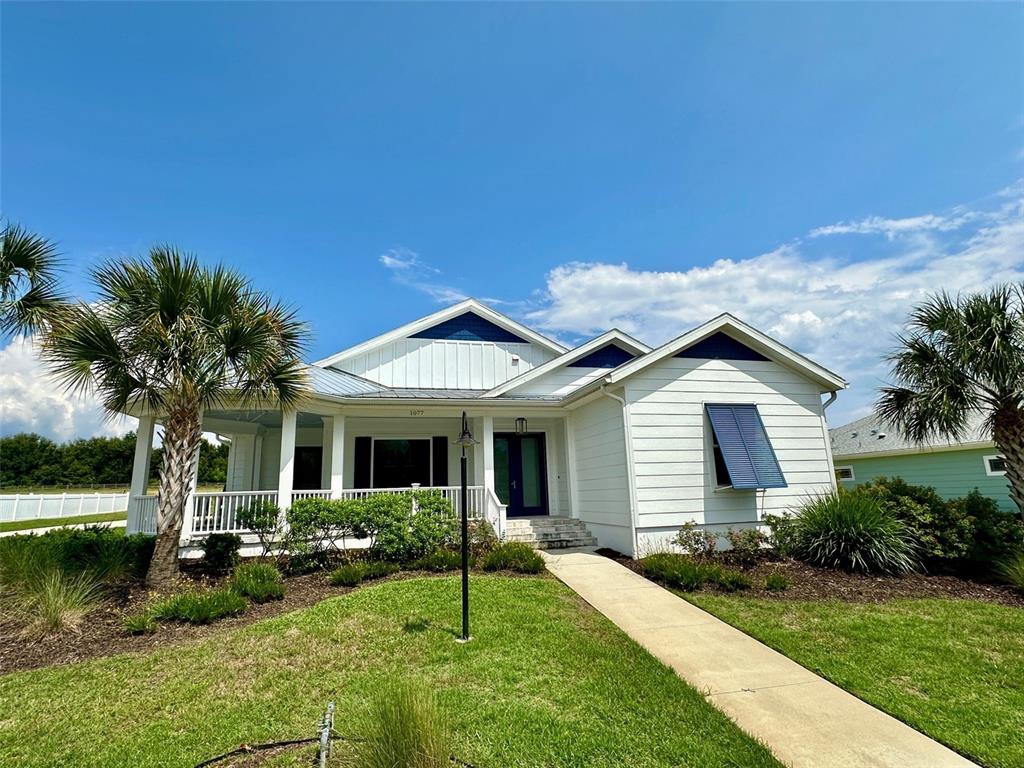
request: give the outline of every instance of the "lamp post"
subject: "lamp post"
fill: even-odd
[[[455,443],[461,447],[461,558],[462,580],[461,586],[462,598],[462,634],[458,641],[464,643],[470,641],[469,620],[469,554],[468,531],[468,497],[466,448],[477,443],[469,429],[466,413],[463,411],[461,432]]]

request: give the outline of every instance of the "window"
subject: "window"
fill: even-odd
[[[728,485],[735,489],[753,489],[780,488],[788,486],[756,406],[752,404],[706,404],[705,408],[712,431],[712,443],[716,476],[719,485]]]
[[[431,438],[420,439],[374,439],[372,457],[372,488],[406,488],[416,483],[426,487],[431,485]]]
[[[855,474],[852,466],[846,465],[848,466],[836,466],[835,469],[836,476],[839,481],[855,481]]]
[[[996,455],[983,457],[985,469],[988,476],[1003,476],[1006,472],[1006,463],[1004,457]]]

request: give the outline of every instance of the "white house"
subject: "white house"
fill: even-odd
[[[219,410],[205,412],[203,428],[230,440],[228,476],[223,493],[195,493],[183,534],[183,546],[208,532],[238,530],[235,512],[258,498],[273,500],[283,509],[302,496],[354,497],[417,485],[438,487],[457,504],[461,448],[455,444],[464,412],[477,443],[469,449],[470,513],[490,520],[500,534],[553,546],[592,542],[632,555],[646,550],[690,520],[714,530],[755,525],[764,513],[790,510],[806,496],[833,488],[835,481],[824,409],[847,384],[842,378],[726,313],[654,349],[615,328],[571,350],[474,300],[467,300],[311,364],[311,394],[299,412]],[[155,497],[145,495],[145,470],[157,416],[141,414],[128,529],[155,531]]]

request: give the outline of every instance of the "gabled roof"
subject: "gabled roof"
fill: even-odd
[[[882,454],[976,449],[993,445],[990,434],[986,427],[984,417],[980,414],[971,415],[963,440],[957,441],[935,436],[919,444],[904,437],[899,430],[876,415],[872,414],[844,425],[829,430],[834,458],[840,459]]]
[[[646,354],[617,368],[605,379],[605,383],[614,384],[719,332],[724,332],[773,360],[789,367],[822,385],[826,391],[844,389],[849,385],[842,377],[823,367],[728,313],[723,314],[689,331]]]
[[[651,348],[618,329],[612,329],[551,360],[497,386],[485,393],[484,398],[497,397],[511,391],[528,382],[532,381],[549,372],[568,365],[609,344],[613,343],[637,355],[646,355]]]
[[[306,369],[309,377],[309,386],[314,393],[332,396],[363,396],[385,392],[388,388],[376,382],[371,381],[353,374],[335,369],[318,367],[314,365],[307,365]]]
[[[314,365],[322,367],[334,366],[344,360],[399,339],[409,337],[468,312],[473,313],[529,343],[535,344],[557,355],[566,352],[565,347],[472,298],[458,303],[315,362]]]

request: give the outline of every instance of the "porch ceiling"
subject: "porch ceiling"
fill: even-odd
[[[281,428],[282,422],[280,411],[243,411],[209,410],[204,412],[204,419],[233,422],[237,422],[241,424],[255,424],[268,428]],[[323,423],[320,415],[311,413],[299,412],[296,419],[297,427],[304,428],[321,427]]]

